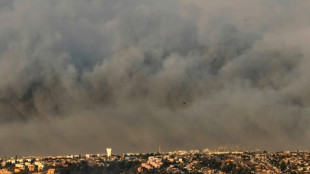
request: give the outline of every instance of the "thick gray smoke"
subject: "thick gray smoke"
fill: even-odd
[[[237,1],[185,0],[69,0],[63,1],[25,0],[21,1],[1,0],[0,5],[0,155],[26,155],[102,153],[108,145],[116,153],[155,151],[159,145],[164,151],[178,149],[198,148],[230,144],[270,150],[299,149],[309,149],[310,133],[310,83],[308,75],[310,75],[310,1],[269,0]]]

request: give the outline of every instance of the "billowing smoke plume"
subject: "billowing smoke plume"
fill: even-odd
[[[1,0],[0,5],[0,156],[11,155],[90,153],[102,153],[107,146],[112,147],[114,152],[132,152],[155,151],[159,145],[164,150],[198,148],[230,144],[270,150],[297,149],[309,149],[310,133],[310,80],[310,47],[310,2],[282,0],[275,1],[261,0],[250,1],[168,0],[147,1],[143,0],[57,0],[53,1],[31,0],[16,1],[12,0]]]

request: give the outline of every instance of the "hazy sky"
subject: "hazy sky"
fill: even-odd
[[[310,1],[276,0],[236,0],[232,1],[222,0],[79,0],[24,0],[20,1],[8,0],[0,0],[0,156],[11,155],[30,155],[104,153],[106,147],[111,147],[115,153],[132,152],[154,152],[160,145],[164,152],[170,150],[210,147],[221,145],[239,145],[267,150],[310,149],[310,80]]]

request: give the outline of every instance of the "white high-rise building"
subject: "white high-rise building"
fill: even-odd
[[[107,152],[107,157],[110,157],[111,156],[112,148],[106,148]]]

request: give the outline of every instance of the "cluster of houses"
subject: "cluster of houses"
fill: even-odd
[[[83,163],[89,166],[96,166],[103,171],[108,171],[113,169],[110,167],[118,163],[126,163],[131,162],[135,165],[124,168],[117,169],[121,173],[125,173],[129,171],[132,173],[146,173],[150,172],[161,173],[310,173],[310,152],[292,152],[286,151],[274,153],[260,152],[234,151],[216,151],[204,150],[205,151],[194,150],[190,151],[178,151],[162,153],[145,153],[137,154],[129,153],[121,155],[92,154],[80,155],[57,156],[39,157],[26,157],[0,158],[0,174],[23,173],[43,174],[47,173],[49,174],[62,173],[63,169],[68,169],[73,166],[79,166]]]

